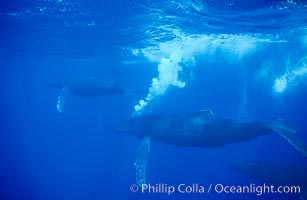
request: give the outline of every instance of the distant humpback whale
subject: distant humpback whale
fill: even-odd
[[[257,137],[272,133],[277,133],[285,139],[296,149],[306,157],[307,157],[307,146],[296,134],[296,128],[288,122],[283,120],[269,121],[260,120],[256,121],[242,122],[217,116],[213,114],[211,110],[202,110],[198,112],[178,114],[171,115],[167,114],[160,114],[137,116],[131,117],[116,127],[114,131],[125,133],[139,137],[143,139],[138,149],[137,159],[135,163],[136,171],[136,179],[138,186],[146,183],[145,179],[147,163],[150,150],[150,140],[164,143],[183,146],[196,147],[220,147],[229,144],[248,141]]]
[[[67,82],[55,82],[47,84],[47,86],[52,87],[53,87],[60,90],[60,93],[58,97],[57,108],[58,112],[62,112],[66,100],[69,95],[70,94],[83,97],[90,98],[102,96],[106,96],[114,94],[123,94],[126,92],[118,83],[113,80],[109,78],[100,78],[89,76],[82,76],[84,77],[79,77]],[[132,93],[143,93],[140,91],[132,91]]]
[[[296,193],[302,195],[302,199],[307,199],[307,165],[301,164],[288,163],[257,161],[250,162],[244,161],[234,161],[230,163],[231,168],[244,174],[250,176],[250,177],[265,182],[263,183],[271,184],[275,186],[300,186],[300,192],[296,187]]]

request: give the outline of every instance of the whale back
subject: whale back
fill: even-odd
[[[88,97],[104,96],[114,94],[123,94],[124,90],[122,89],[118,83],[111,79],[107,78],[86,77],[78,77],[72,81],[69,87],[72,94],[79,96]]]

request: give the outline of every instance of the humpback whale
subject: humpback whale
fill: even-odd
[[[300,193],[305,200],[307,197],[307,165],[295,163],[268,162],[266,161],[234,161],[230,163],[230,167],[235,170],[257,180],[263,181],[263,182],[277,186],[300,186]]]
[[[132,135],[139,137],[143,139],[138,149],[137,158],[135,163],[136,171],[136,179],[138,186],[146,183],[145,179],[147,163],[150,150],[150,145],[151,141],[155,141],[175,145],[191,147],[219,147],[230,144],[235,143],[248,141],[257,137],[272,133],[276,133],[282,137],[291,144],[294,148],[307,157],[307,145],[295,134],[297,131],[296,127],[290,123],[284,120],[271,121],[257,120],[247,122],[243,122],[231,119],[220,117],[212,113],[212,111],[208,109],[196,112],[177,114],[158,114],[138,116],[133,116],[129,118],[115,127],[115,131]]]
[[[296,148],[301,151],[307,156],[306,146],[295,134],[297,130],[295,126],[284,120],[271,121],[259,120],[244,122],[217,116],[210,110],[202,110],[198,112],[178,114],[158,114],[138,116],[131,117],[116,127],[114,131],[125,133],[143,138],[143,137],[150,136],[152,141],[154,141],[181,146],[200,147],[220,147],[229,144],[248,141],[254,138],[272,133],[276,133],[280,135]]]
[[[60,81],[47,84],[47,86],[55,88],[60,90],[60,93],[58,97],[57,108],[58,112],[62,112],[63,110],[64,105],[67,98],[70,94],[87,98],[90,98],[102,96],[106,96],[114,94],[123,94],[126,92],[118,83],[113,80],[109,78],[100,78],[89,76],[85,76],[81,77],[77,77],[72,80],[67,82],[62,82]],[[136,91],[133,91],[133,93],[140,93],[141,91],[140,92]]]

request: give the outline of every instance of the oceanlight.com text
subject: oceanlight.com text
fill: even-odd
[[[265,183],[261,185],[258,185],[251,183],[248,185],[228,185],[219,183],[215,184],[210,184],[206,185],[197,183],[186,184],[182,183],[177,185],[173,185],[164,183],[153,184],[147,183],[149,184],[143,184],[140,186],[133,184],[129,187],[131,192],[139,192],[145,194],[162,194],[171,195],[175,193],[180,194],[214,194],[212,193],[219,194],[254,194],[260,196],[264,194],[300,194],[301,190],[300,186],[281,186],[269,185]]]

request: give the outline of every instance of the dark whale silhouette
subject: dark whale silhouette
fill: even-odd
[[[67,98],[70,94],[82,97],[88,98],[92,98],[102,96],[106,96],[116,94],[123,94],[127,92],[127,91],[122,88],[119,84],[112,79],[108,78],[100,78],[89,76],[84,76],[82,77],[78,77],[66,82],[60,81],[47,84],[47,86],[55,88],[60,90],[60,93],[58,97],[57,108],[59,112],[62,112],[65,102]],[[133,90],[135,91],[130,91],[130,93],[143,93],[145,92],[141,91]]]
[[[183,146],[200,147],[219,147],[229,144],[248,141],[254,138],[272,133],[276,133],[280,135],[288,141],[292,145],[306,156],[307,154],[305,143],[298,138],[296,134],[296,127],[289,123],[283,120],[271,121],[260,120],[256,121],[242,122],[217,116],[213,114],[211,110],[203,110],[198,112],[169,115],[163,114],[136,116],[131,117],[116,127],[115,131],[137,136],[142,138],[146,136],[150,136],[152,141],[156,141],[164,143]]]
[[[151,141],[163,142],[169,144],[192,147],[220,147],[229,144],[248,141],[257,137],[272,133],[276,133],[285,139],[296,149],[305,156],[307,157],[307,146],[296,134],[297,128],[284,120],[270,121],[260,120],[245,122],[225,118],[214,115],[211,110],[202,110],[198,112],[177,114],[159,114],[136,116],[132,116],[115,128],[115,131],[137,136],[143,139],[138,149],[137,158],[135,163],[136,171],[136,181],[139,186],[146,183],[145,178],[148,158],[150,150],[150,145]]]
[[[265,182],[263,183],[271,184],[275,186],[300,186],[300,193],[297,189],[296,193],[302,195],[302,198],[307,199],[307,164],[277,162],[259,161],[234,161],[230,163],[231,168],[250,177]]]
[[[120,87],[120,85],[113,80],[108,78],[100,78],[89,76],[85,76],[83,77],[79,77],[75,78],[70,81],[66,82],[60,81],[47,84],[47,86],[53,87],[57,89],[62,90],[65,88],[69,88],[69,93],[77,96],[86,97],[92,97],[105,96],[115,94],[122,94],[124,93],[124,89]]]

